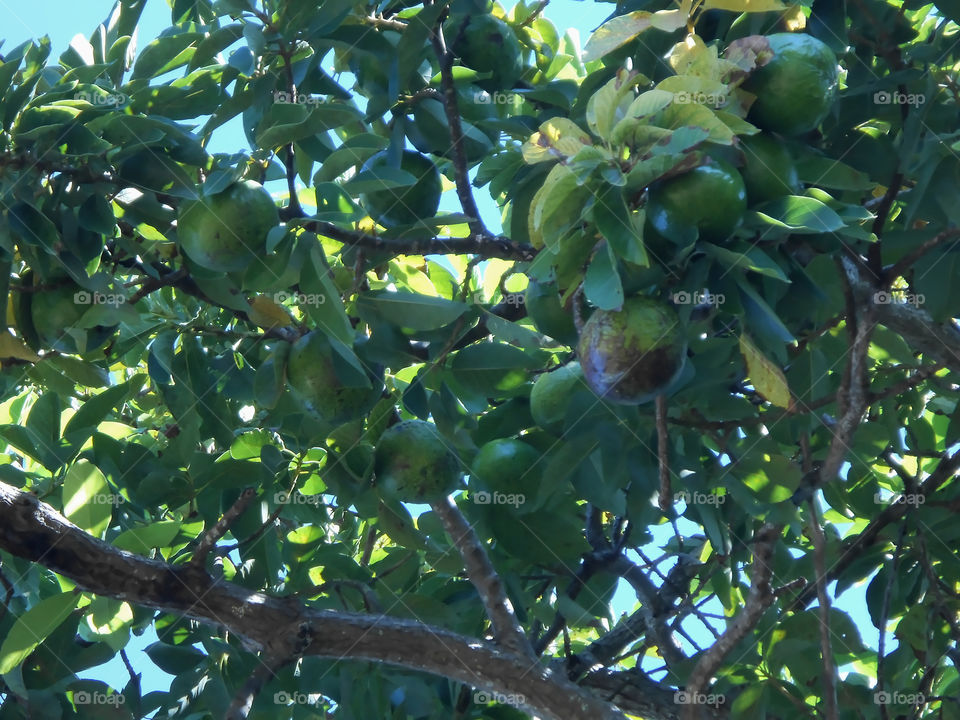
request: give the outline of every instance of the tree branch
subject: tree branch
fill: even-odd
[[[492,624],[494,637],[497,643],[520,656],[534,657],[531,645],[517,619],[511,604],[506,595],[503,585],[480,540],[459,509],[448,496],[432,504],[432,508],[440,518],[444,528],[463,558],[468,577],[477,590]]]
[[[442,676],[480,689],[518,696],[522,709],[550,720],[624,720],[622,713],[610,703],[569,682],[561,675],[526,658],[502,651],[494,645],[441,628],[403,619],[305,608],[300,602],[269,596],[226,581],[215,581],[204,570],[188,565],[173,565],[120,550],[83,532],[33,495],[0,482],[0,548],[16,556],[35,562],[68,578],[90,592],[185,616],[224,628],[273,657],[286,657],[292,642],[309,625],[309,642],[301,654],[340,659],[347,658],[379,662]]]
[[[686,685],[687,695],[695,700],[699,698],[725,658],[732,650],[757,624],[766,610],[775,599],[770,584],[772,573],[772,558],[774,545],[781,535],[782,526],[766,524],[754,536],[754,554],[751,588],[744,607],[732,621],[720,638],[701,656],[689,677]],[[693,702],[688,705],[687,720],[696,720],[698,703]]]
[[[466,237],[410,237],[390,238],[367,234],[343,228],[328,222],[305,219],[296,224],[306,229],[350,246],[376,251],[388,251],[397,254],[417,255],[438,254],[477,254],[489,258],[494,258],[530,261],[537,255],[537,250],[531,246],[515,243],[506,236],[496,236],[487,232],[473,233]]]
[[[443,105],[450,130],[451,146],[451,159],[453,164],[457,194],[465,214],[472,218],[469,222],[471,233],[478,236],[489,235],[474,199],[467,169],[467,161],[463,145],[463,132],[458,105],[457,93],[453,75],[453,53],[447,48],[442,28],[439,22],[431,32],[431,42],[440,66],[441,84],[443,95]],[[446,16],[445,12],[440,14],[440,19]]]
[[[823,690],[824,712],[826,720],[837,720],[836,671],[831,644],[830,615],[830,599],[827,593],[826,582],[825,538],[816,507],[816,495],[809,499],[811,533],[814,545],[814,562],[815,566],[817,594],[819,602],[820,626],[820,640],[823,670]]]
[[[912,250],[884,271],[884,281],[887,288],[895,279],[901,276],[924,255],[948,241],[960,236],[960,228],[951,228],[941,232]]]

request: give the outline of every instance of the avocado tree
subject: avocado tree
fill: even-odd
[[[546,19],[547,0],[505,6],[484,1],[171,0],[171,27],[146,43],[135,39],[144,0],[119,0],[104,23],[54,59],[47,38],[0,50],[0,444],[0,718],[120,717],[410,719],[960,718],[959,406],[960,308],[959,6],[953,2],[690,0],[619,3],[585,42]],[[240,123],[250,148],[234,154],[214,152],[212,139]],[[83,676],[118,655],[129,673],[106,684]],[[168,692],[140,691],[151,664],[173,676]],[[439,211],[447,191],[457,211]]]

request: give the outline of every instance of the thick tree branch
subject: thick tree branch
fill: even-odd
[[[941,323],[934,322],[930,315],[922,308],[906,303],[873,303],[874,294],[878,289],[874,284],[862,279],[852,262],[844,265],[846,276],[855,295],[864,304],[868,303],[872,305],[873,317],[878,323],[899,334],[914,350],[922,353],[927,359],[940,363],[960,374],[960,330],[955,323],[949,320]]]
[[[522,656],[535,657],[530,644],[519,623],[499,577],[488,556],[479,538],[458,508],[448,496],[432,504],[433,509],[440,518],[444,528],[463,558],[468,577],[478,591],[492,625],[495,641],[506,649]]]
[[[176,566],[123,551],[86,534],[33,495],[0,482],[0,549],[58,572],[90,592],[173,613],[222,627],[273,658],[287,656],[291,641],[307,631],[310,639],[302,654],[341,659],[349,658],[379,662],[443,676],[476,688],[523,697],[522,709],[550,720],[623,720],[623,714],[610,703],[568,682],[563,676],[531,660],[503,651],[485,642],[413,620],[311,609],[289,599],[272,597],[225,581],[215,581],[201,569],[188,565]]]

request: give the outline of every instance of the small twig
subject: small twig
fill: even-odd
[[[533,651],[508,599],[504,587],[479,538],[459,509],[448,496],[432,504],[446,531],[462,556],[468,577],[477,590],[483,603],[492,626],[495,640],[504,647],[522,656],[533,657]]]
[[[246,488],[215,525],[203,535],[190,562],[195,566],[203,567],[207,557],[214,546],[226,533],[232,524],[246,509],[256,495],[256,490],[252,488]]]
[[[2,584],[6,592],[4,596],[2,609],[0,609],[0,619],[1,621],[9,609],[9,605],[14,593],[14,587],[2,570],[2,565],[0,565],[0,584]]]
[[[369,565],[371,558],[378,536],[378,531],[376,526],[374,526],[369,528],[364,541],[362,552],[359,564],[363,567],[367,567]]]
[[[340,595],[340,589],[344,587],[352,588],[360,593],[363,598],[364,604],[368,612],[383,614],[384,608],[370,586],[366,583],[358,581],[344,579],[326,582],[302,593],[299,595],[312,595],[318,593],[330,594],[330,590],[333,589]],[[345,606],[346,611],[351,609]]]
[[[701,656],[690,675],[686,684],[687,693],[694,697],[701,695],[709,682],[721,665],[725,657],[747,634],[760,620],[763,614],[775,599],[770,585],[773,549],[782,532],[782,526],[766,524],[754,536],[754,545],[751,588],[744,607],[716,642]],[[695,702],[686,707],[686,719],[696,720],[699,707]]]
[[[443,103],[450,131],[451,147],[451,158],[454,169],[456,190],[464,213],[472,219],[467,223],[473,235],[490,235],[485,226],[473,195],[467,168],[467,161],[464,149],[462,124],[458,107],[457,93],[453,75],[453,54],[446,45],[441,23],[447,12],[442,12],[431,34],[431,43],[440,65],[441,85],[443,96]]]
[[[830,600],[826,588],[826,580],[825,539],[816,508],[816,495],[809,499],[810,517],[810,528],[814,546],[814,560],[820,620],[820,640],[823,669],[823,691],[824,713],[827,720],[837,720],[836,669],[832,652],[830,622]]]
[[[883,669],[886,653],[886,631],[889,614],[889,605],[892,586],[897,577],[897,568],[902,550],[902,546],[906,528],[905,522],[900,525],[900,531],[883,597],[879,622],[879,635],[877,669],[877,679],[876,692],[881,694],[884,690],[884,680]],[[882,720],[888,720],[888,714],[885,705],[881,704],[880,711]]]
[[[296,633],[287,628],[278,628],[278,639],[275,647],[265,651],[261,663],[245,682],[235,696],[225,715],[226,720],[243,720],[248,716],[254,700],[271,677],[275,677],[279,669],[301,657],[313,640],[313,632],[308,622],[297,625]]]
[[[665,513],[672,507],[672,499],[671,480],[669,462],[669,441],[667,417],[667,399],[662,393],[655,397],[656,424],[658,443],[659,489],[658,503],[661,511]]]
[[[540,0],[530,13],[518,26],[520,28],[531,25],[539,16],[549,3],[549,0]]]
[[[925,254],[954,238],[960,237],[960,228],[950,228],[939,233],[932,238],[917,246],[891,266],[883,271],[884,286],[888,287],[897,278],[901,276],[916,262]]]
[[[466,237],[411,237],[391,238],[367,234],[343,228],[328,222],[304,219],[296,224],[305,229],[353,247],[408,255],[449,254],[454,255],[477,254],[490,258],[530,261],[537,256],[537,250],[529,245],[514,243],[509,237],[493,235],[486,231],[471,234]],[[286,212],[281,215],[293,219]]]

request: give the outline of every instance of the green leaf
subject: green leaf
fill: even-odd
[[[58,252],[61,243],[59,231],[54,223],[34,206],[24,202],[20,202],[13,206],[8,213],[8,225],[10,231],[18,241],[26,245],[39,246],[49,253],[54,254]]]
[[[668,32],[679,30],[685,26],[687,19],[685,14],[678,9],[658,11],[654,13],[639,10],[615,17],[602,25],[592,34],[584,49],[583,61],[587,62],[600,58],[627,43],[639,34],[652,27]]]
[[[584,281],[584,291],[588,300],[595,306],[603,310],[612,310],[621,308],[624,298],[624,294],[616,262],[611,245],[607,243],[597,251],[587,270]]]
[[[756,212],[759,217],[770,224],[788,229],[793,233],[830,233],[845,227],[844,221],[836,212],[820,201],[810,197],[798,196],[786,196],[762,204],[756,207]]]
[[[434,330],[449,325],[471,308],[464,303],[402,291],[379,290],[362,294],[357,301],[357,307],[362,316],[365,313],[378,316],[396,326],[416,331]]]
[[[168,546],[176,536],[182,524],[180,521],[160,521],[151,524],[126,530],[117,536],[112,543],[114,547],[137,554],[146,555],[153,548],[160,548]]]
[[[742,253],[737,252],[702,241],[701,245],[705,252],[727,267],[747,270],[779,280],[786,283],[791,282],[780,266],[759,248],[753,247]]]
[[[134,80],[142,78],[152,78],[187,64],[191,59],[195,51],[194,45],[204,37],[201,33],[189,32],[183,32],[176,34],[158,38],[149,43],[139,55],[135,64],[132,76]]]
[[[626,199],[622,191],[608,186],[598,193],[597,200],[592,209],[592,217],[598,231],[610,245],[617,256],[627,261],[643,267],[649,267],[649,261],[638,223],[639,215],[631,212],[626,203]]]
[[[840,161],[806,152],[800,154],[795,163],[799,178],[804,184],[842,190],[870,190],[875,185],[867,175]]]
[[[454,354],[450,366],[457,381],[472,392],[488,397],[503,397],[522,386],[529,378],[529,372],[539,365],[536,357],[509,344],[492,342],[481,342],[467,347]]]
[[[274,103],[264,117],[258,128],[256,139],[258,146],[262,148],[274,148],[322,133],[360,120],[362,116],[359,111],[352,107],[344,104],[324,103],[312,104]]]
[[[74,591],[68,591],[41,600],[18,618],[0,647],[0,674],[5,674],[15,669],[55,630],[68,618],[79,600],[80,594]]]
[[[73,523],[97,538],[101,537],[108,526],[112,515],[112,505],[119,500],[119,496],[110,493],[110,488],[105,477],[99,468],[86,460],[78,460],[69,469],[64,479],[63,488],[63,499],[64,515]]]
[[[772,504],[788,500],[799,486],[802,475],[801,468],[784,456],[757,452],[748,454],[746,458],[741,460],[739,468],[742,473],[742,481],[754,494],[759,502]]]

